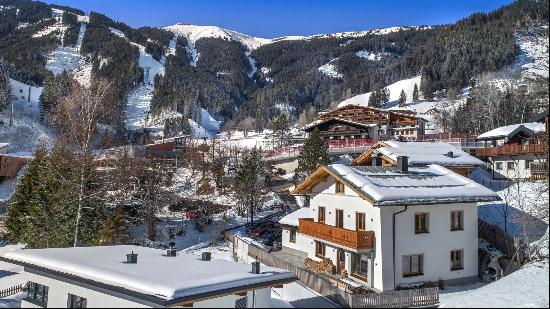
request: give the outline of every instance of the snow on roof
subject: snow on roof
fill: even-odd
[[[307,207],[305,207],[298,209],[298,210],[287,215],[280,220],[279,223],[285,225],[296,226],[300,225],[298,219],[303,218],[314,218],[314,216],[311,208]]]
[[[8,147],[10,144],[8,143],[0,143],[0,149]]]
[[[383,143],[389,146],[379,148],[375,150],[375,153],[380,153],[396,161],[398,156],[408,156],[410,165],[421,165],[436,164],[448,167],[451,166],[484,166],[484,162],[455,147],[447,143],[441,142],[409,142],[387,141]],[[449,152],[452,152],[452,157],[449,156]]]
[[[529,133],[535,133],[544,132],[545,128],[544,123],[533,122],[531,123],[526,123],[503,126],[492,130],[478,136],[478,139],[481,140],[485,139],[486,140],[501,139],[512,136],[518,132],[523,130]]]
[[[422,167],[409,167],[409,172],[403,173],[398,168],[363,166],[347,166],[339,164],[327,165],[328,170],[340,177],[360,192],[374,200],[374,204],[378,206],[389,205],[403,205],[471,202],[492,201],[499,200],[498,195],[489,189],[465,177],[459,175],[441,166],[435,164]]]
[[[263,266],[260,274],[252,274],[250,265],[239,263],[219,260],[201,261],[198,256],[179,253],[177,257],[166,257],[163,250],[134,246],[106,246],[104,247],[89,247],[21,250],[5,253],[2,257],[12,262],[26,264],[69,275],[117,287],[167,300],[179,299],[184,298],[189,299],[207,293],[215,293],[224,289],[244,288],[260,284],[267,284],[277,281],[291,281],[295,278],[293,274],[284,270]],[[132,252],[138,253],[138,264],[125,264],[127,254]]]
[[[354,121],[343,118],[337,117],[332,117],[334,118],[326,119],[327,120],[318,119],[307,125],[302,128],[303,130],[307,130],[315,127],[323,123],[329,122],[332,121],[338,121],[348,123],[354,125],[366,127],[376,127],[379,125],[375,124],[368,124]]]

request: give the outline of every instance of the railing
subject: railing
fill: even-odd
[[[311,219],[299,219],[299,226],[298,231],[301,233],[315,238],[324,240],[329,242],[358,250],[363,249],[372,249],[374,242],[374,231],[355,231],[336,227],[312,221]]]
[[[370,293],[354,295],[352,307],[355,308],[396,308],[419,307],[436,307],[439,303],[439,290],[436,286],[435,288],[427,288],[403,290],[389,291],[378,293]]]
[[[501,155],[512,155],[535,154],[543,154],[545,151],[545,146],[542,144],[529,144],[525,145],[513,144],[507,144],[507,145],[485,148],[480,148],[476,150],[476,155],[480,157],[496,156]]]
[[[0,298],[4,298],[21,292],[24,285],[25,284],[20,284],[22,285],[19,285],[2,290],[0,290]]]
[[[355,139],[327,140],[325,143],[329,149],[336,148],[346,148],[367,147],[374,145],[374,141],[370,139],[366,138],[353,138]]]
[[[540,180],[547,179],[549,176],[549,163],[547,162],[537,162],[535,163],[531,163],[530,169],[531,171],[531,177],[536,180]]]

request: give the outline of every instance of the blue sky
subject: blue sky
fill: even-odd
[[[476,12],[488,12],[512,1],[510,0],[417,0],[413,1],[397,0],[390,1],[358,0],[242,0],[46,0],[46,2],[71,6],[86,11],[97,11],[135,27],[146,26],[164,26],[182,22],[200,25],[215,25],[256,36],[270,38],[288,35],[307,35],[348,31],[355,31],[376,28],[407,25],[430,25],[450,23]]]

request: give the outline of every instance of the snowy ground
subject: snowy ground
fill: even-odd
[[[450,287],[440,295],[441,308],[483,308],[492,307],[509,308],[513,307],[530,308],[548,308],[549,304],[549,271],[548,264],[531,264],[525,266],[521,269],[497,281],[487,285],[479,284],[475,284],[464,286]]]
[[[400,96],[401,90],[404,90],[407,96],[406,102],[412,102],[412,96],[415,84],[420,88],[421,77],[420,75],[409,79],[401,80],[397,82],[387,86],[387,87],[390,92],[390,102],[394,102],[398,101]],[[368,102],[371,92],[366,93],[358,95],[345,100],[341,102],[338,106],[355,105],[368,106]]]
[[[343,78],[343,74],[342,74],[337,71],[337,67],[333,64],[339,58],[336,58],[325,64],[319,67],[318,70],[320,72],[327,76],[334,78],[340,79]]]
[[[519,33],[516,36],[516,40],[521,49],[521,53],[516,66],[520,68],[522,72],[522,76],[525,78],[533,78],[540,77],[549,78],[549,68],[548,49],[549,45],[548,41],[548,37],[544,37],[534,32],[532,28],[531,30]],[[542,26],[542,28],[548,29],[548,26]]]

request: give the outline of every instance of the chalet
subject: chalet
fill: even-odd
[[[468,177],[471,170],[476,167],[481,167],[486,166],[484,162],[453,146],[447,143],[441,142],[418,142],[380,141],[368,149],[354,160],[351,165],[359,166],[363,165],[386,166],[396,166],[398,157],[403,156],[407,156],[411,166],[423,166],[431,164],[437,164],[447,168],[463,176]]]
[[[499,200],[498,196],[492,191],[439,165],[432,165],[409,168],[406,157],[399,157],[398,167],[329,165],[320,168],[298,185],[292,193],[296,195],[307,195],[311,196],[309,209],[301,209],[279,221],[283,226],[283,251],[307,257],[306,261],[313,260],[324,265],[329,261],[333,266],[334,273],[329,275],[350,279],[368,288],[380,291],[392,290],[420,283],[443,281],[451,285],[477,280],[478,274],[478,230],[477,203]]]
[[[478,136],[477,140],[485,142],[485,147],[476,149],[477,157],[482,158],[490,164],[493,172],[493,178],[498,179],[539,179],[548,177],[548,145],[544,138],[547,124],[540,122],[516,124],[500,127],[485,133]]]
[[[407,139],[416,139],[417,136],[424,134],[425,124],[426,120],[413,113],[398,112],[370,107],[359,106],[355,105],[347,105],[323,114],[315,121],[303,128],[307,132],[311,132],[317,128],[323,137],[328,140],[368,139],[375,142],[379,137],[385,139],[396,138],[401,136]]]
[[[242,308],[271,307],[271,288],[295,281],[295,277],[292,273],[279,269],[260,266],[259,262],[251,265],[221,260],[211,260],[210,254],[204,252],[202,258],[194,255],[176,253],[175,249],[162,250],[133,246],[108,246],[52,249],[30,249],[9,252],[0,257],[2,261],[23,266],[27,283],[27,296],[22,302],[22,308],[44,308],[48,307],[71,308],[101,307],[108,308],[150,308],[169,307]]]

